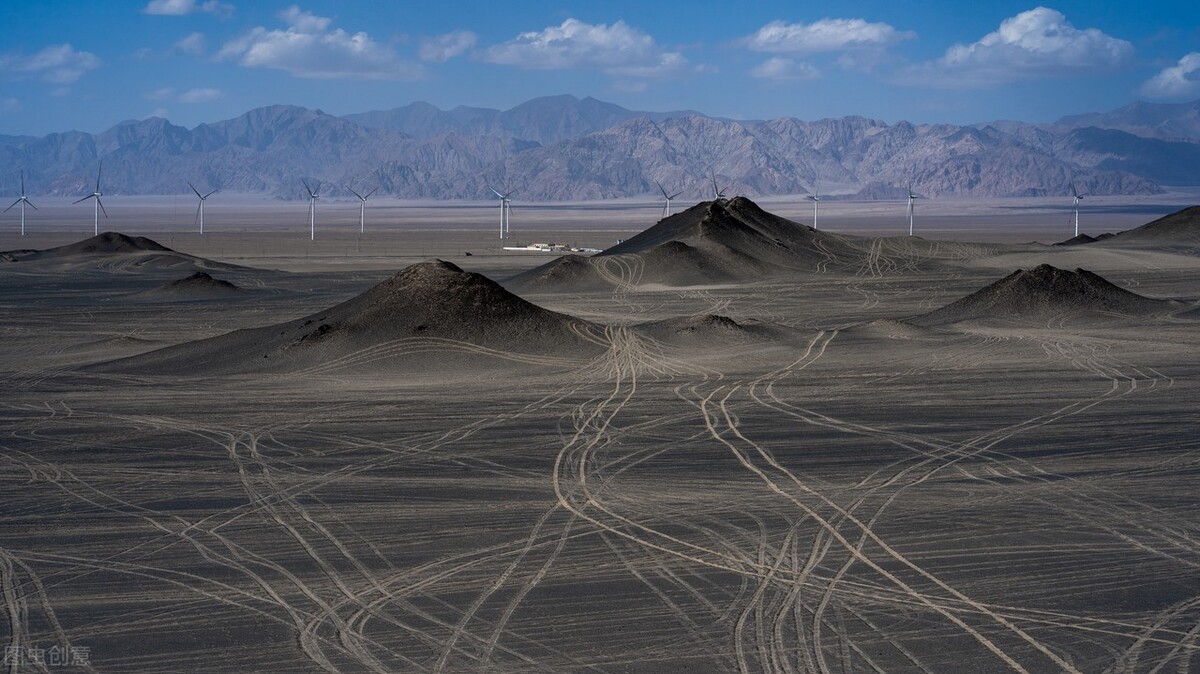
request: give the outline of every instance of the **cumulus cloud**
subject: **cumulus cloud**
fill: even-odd
[[[293,5],[279,14],[287,29],[269,29],[260,26],[223,45],[216,56],[218,60],[235,59],[243,66],[283,70],[297,77],[326,79],[343,78],[372,79],[411,79],[422,75],[422,66],[401,59],[392,47],[374,41],[366,32],[349,33],[340,28],[331,29],[332,19],[304,11]]]
[[[1180,59],[1177,64],[1166,68],[1141,85],[1140,92],[1144,95],[1152,98],[1167,99],[1179,99],[1200,96],[1200,52],[1191,52]]]
[[[1079,29],[1072,25],[1061,12],[1043,7],[1038,7],[1004,20],[997,31],[988,34],[975,43],[954,45],[939,59],[911,67],[904,72],[901,78],[905,83],[937,87],[973,87],[1012,82],[1035,77],[1104,70],[1124,65],[1132,59],[1134,48],[1129,42],[1110,36],[1095,28]]]
[[[211,88],[193,88],[181,94],[178,98],[179,102],[190,104],[203,103],[213,101],[222,98],[224,94],[219,89]]]
[[[190,104],[209,102],[223,97],[224,93],[218,89],[212,88],[193,88],[177,95],[175,87],[163,87],[158,89],[144,93],[142,98],[153,101],[175,101]]]
[[[197,13],[209,13],[224,18],[231,16],[234,10],[234,6],[217,0],[205,0],[201,2],[194,0],[150,0],[143,10],[144,13],[152,15],[179,16]]]
[[[5,71],[22,76],[38,77],[48,82],[59,84],[67,84],[75,82],[87,72],[100,66],[101,60],[90,52],[76,50],[69,44],[48,46],[33,55],[10,54],[0,57],[0,71]]]
[[[164,87],[142,94],[144,99],[157,101],[168,100],[174,96],[175,92],[174,88],[170,87]]]
[[[206,37],[201,33],[197,32],[193,32],[175,43],[172,48],[176,51],[194,55],[202,55],[206,49]]]
[[[488,62],[530,69],[555,69],[596,68],[610,75],[638,77],[656,77],[677,73],[687,66],[687,60],[678,52],[666,51],[649,35],[619,20],[611,25],[586,23],[569,17],[561,25],[548,27],[540,31],[520,33],[516,38],[487,49],[482,57]]]
[[[861,49],[880,49],[915,37],[915,33],[908,31],[898,31],[891,25],[884,23],[871,23],[861,19],[839,19],[827,18],[809,24],[772,21],[740,42],[750,50],[773,53],[805,53],[832,52]]]
[[[749,72],[753,77],[764,79],[780,81],[808,81],[816,79],[821,76],[820,70],[810,64],[796,61],[783,57],[773,57],[754,68]]]
[[[441,63],[458,56],[473,48],[477,41],[477,35],[471,31],[458,30],[440,35],[421,38],[418,54],[421,60]]]
[[[10,97],[0,99],[0,112],[4,112],[17,111],[21,109],[21,105],[19,100],[15,98]]]

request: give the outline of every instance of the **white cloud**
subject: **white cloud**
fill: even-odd
[[[168,100],[174,96],[175,90],[171,87],[164,87],[142,94],[144,99],[157,101]]]
[[[1200,96],[1200,52],[1191,52],[1180,59],[1177,64],[1164,69],[1141,85],[1140,92],[1144,95],[1152,98],[1169,99],[1179,99]]]
[[[294,5],[278,14],[287,25],[285,30],[257,27],[240,37],[225,44],[216,55],[218,59],[237,59],[242,66],[283,70],[297,77],[326,79],[341,78],[374,79],[413,79],[423,74],[422,66],[402,60],[391,47],[376,42],[365,32],[350,34],[340,28],[329,30],[333,20],[303,11]]]
[[[10,97],[0,99],[0,112],[4,112],[17,111],[21,109],[21,104],[19,100],[15,98]]]
[[[164,108],[160,107],[156,108],[146,115],[143,119],[155,118],[159,118],[166,119],[168,116],[168,110]]]
[[[475,46],[477,39],[477,35],[471,31],[457,30],[445,34],[421,38],[418,54],[422,61],[444,62],[464,53]]]
[[[680,52],[668,52],[661,48],[651,36],[619,20],[611,25],[586,23],[569,17],[561,25],[548,27],[541,31],[521,33],[513,40],[488,48],[483,57],[488,62],[530,69],[598,68],[609,75],[641,77],[663,76],[681,71],[687,63]]]
[[[905,83],[935,87],[973,87],[1012,82],[1035,77],[1105,70],[1124,65],[1132,59],[1134,48],[1129,42],[1110,36],[1095,28],[1077,29],[1058,11],[1041,6],[1004,20],[999,29],[968,45],[957,44],[948,49],[942,58],[909,68],[902,74],[901,79]]]
[[[781,21],[773,21],[740,42],[748,48],[757,51],[775,53],[810,53],[883,48],[915,37],[915,33],[907,31],[898,31],[891,25],[884,23],[871,23],[861,19],[837,19],[827,18],[808,24],[800,23],[788,24]]]
[[[820,70],[810,64],[796,61],[783,57],[773,57],[754,68],[749,72],[753,77],[764,79],[783,81],[807,81],[818,79],[821,75]]]
[[[210,102],[221,98],[225,95],[219,89],[211,88],[193,88],[183,93],[178,97],[178,101],[183,103],[192,104]]]
[[[193,32],[176,42],[173,46],[174,51],[195,55],[202,55],[206,49],[206,37],[201,33],[197,32]]]
[[[75,82],[87,72],[100,66],[101,60],[90,52],[76,50],[69,44],[48,46],[33,55],[14,55],[0,56],[0,71],[7,71],[21,75],[36,76],[48,82],[59,84],[67,84]]]
[[[194,0],[150,0],[143,10],[145,14],[157,15],[181,16],[196,13],[210,13],[222,18],[230,17],[235,9],[233,5],[215,0],[205,0],[201,2]]]

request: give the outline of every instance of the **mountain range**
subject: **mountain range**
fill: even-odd
[[[711,197],[711,177],[732,196],[813,193],[889,199],[909,186],[923,196],[1007,197],[1069,194],[1071,183],[1090,194],[1145,194],[1161,192],[1164,185],[1200,185],[1200,102],[1172,105],[1137,103],[1107,113],[1066,117],[1050,125],[1006,121],[974,125],[890,123],[855,116],[809,121],[786,117],[769,120],[731,120],[689,111],[654,113],[634,111],[590,98],[557,96],[535,99],[508,110],[460,107],[445,111],[425,103],[339,117],[286,104],[255,109],[235,118],[188,129],[158,118],[124,122],[96,135],[73,131],[38,137],[0,135],[0,193],[16,193],[21,169],[30,194],[80,195],[91,192],[101,160],[106,194],[176,194],[187,191],[187,181],[201,187],[302,199],[301,180],[323,183],[322,196],[351,196],[346,187],[379,188],[380,193],[409,198],[480,199],[491,197],[490,187],[514,189],[522,200],[581,200],[657,195],[656,181],[688,198]]]

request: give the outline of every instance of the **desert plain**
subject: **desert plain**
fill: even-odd
[[[354,204],[319,204],[313,242],[302,202],[212,200],[203,237],[195,232],[190,200],[112,198],[100,229],[124,234],[91,241],[90,210],[47,199],[20,238],[9,213],[0,242],[0,512],[0,640],[16,649],[85,649],[85,671],[490,672],[1188,672],[1200,659],[1200,213],[1184,211],[1199,195],[1187,192],[1126,202],[1095,198],[1082,216],[1085,233],[1130,232],[1084,245],[1051,246],[1074,235],[1063,200],[920,201],[912,239],[902,205],[824,202],[816,233],[807,201],[703,202],[658,224],[658,207],[644,203],[513,205],[513,238],[616,250],[588,259],[501,250],[494,205],[372,203],[361,235]],[[44,671],[48,665],[13,659],[8,672]]]

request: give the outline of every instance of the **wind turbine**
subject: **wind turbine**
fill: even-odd
[[[207,198],[219,190],[215,189],[203,195],[189,182],[188,183],[189,187],[191,188],[198,198],[199,202],[197,214],[197,218],[199,223],[199,232],[202,236],[204,232],[203,207]]]
[[[814,185],[814,193],[805,197],[813,203],[814,212],[813,225],[814,230],[818,229],[818,208],[820,200],[819,193],[819,182]]]
[[[488,188],[496,195],[499,200],[500,208],[500,239],[506,239],[510,232],[510,221],[511,203],[510,196],[517,190],[509,190],[503,194],[493,188]]]
[[[308,186],[307,182],[302,179],[303,184],[309,197],[310,233],[310,240],[315,240],[315,204],[319,196],[320,182],[317,183],[317,192]]]
[[[670,207],[672,200],[682,194],[682,190],[673,194],[668,194],[664,187],[655,179],[656,186],[657,185],[664,197],[665,201],[663,209],[663,216],[664,218],[671,215]]]
[[[1073,182],[1072,181],[1071,186],[1073,197],[1074,223],[1075,237],[1079,236],[1079,204],[1087,194],[1080,194],[1077,190]]]
[[[94,210],[94,234],[98,236],[98,218],[100,213],[103,212],[106,218],[108,217],[101,200],[102,194],[100,185],[102,166],[102,161],[98,167],[95,191],[91,194],[73,202],[74,205],[90,199],[95,199]]]
[[[27,197],[25,193],[24,176],[22,170],[20,179],[21,189],[20,197],[4,210],[4,214],[19,203],[21,206],[21,236],[25,236],[25,206],[27,204],[35,210],[38,210]]]
[[[907,212],[910,228],[909,235],[912,236],[914,232],[914,206],[915,202],[919,197],[913,193],[911,182],[908,187]]]
[[[718,187],[717,180],[716,182],[715,172],[713,172],[711,176],[711,181],[713,192],[713,200],[721,199],[725,198],[724,189]]]
[[[351,188],[347,187],[360,201],[360,233],[365,233],[365,204],[367,200],[378,188],[373,189],[364,196],[359,194]]]

